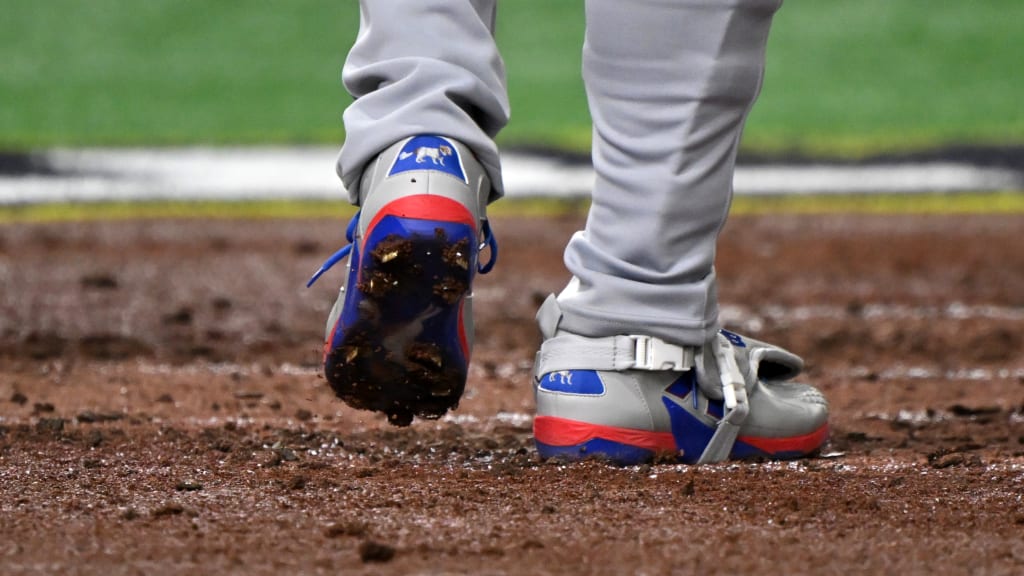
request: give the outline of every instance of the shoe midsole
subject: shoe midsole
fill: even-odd
[[[581,446],[592,440],[599,439],[618,443],[656,452],[678,451],[678,445],[673,433],[631,429],[606,426],[551,416],[536,416],[534,422],[534,435],[537,442],[553,447]],[[827,423],[816,430],[804,435],[780,438],[741,436],[737,439],[737,444],[744,445],[773,458],[787,458],[803,456],[811,453],[820,448],[829,435],[829,428]]]

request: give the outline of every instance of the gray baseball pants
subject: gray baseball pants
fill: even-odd
[[[718,306],[714,263],[717,238],[729,210],[736,153],[744,121],[761,87],[769,25],[782,0],[586,0],[586,29],[582,71],[593,122],[593,160],[596,176],[586,228],[573,236],[565,251],[565,264],[575,278],[558,299],[564,315],[561,328],[580,335],[596,337],[623,334],[646,334],[684,345],[700,345],[711,339],[718,328]],[[344,113],[347,138],[338,160],[338,172],[355,203],[363,166],[392,143],[414,134],[438,134],[456,138],[472,148],[493,181],[492,201],[502,195],[499,155],[493,139],[510,117],[504,66],[493,39],[496,0],[361,0],[362,19],[359,36],[342,71],[344,84],[356,100]]]

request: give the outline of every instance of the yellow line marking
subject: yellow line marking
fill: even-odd
[[[327,201],[280,200],[281,201],[117,202],[37,204],[0,207],[0,224],[13,223],[145,219],[298,219],[331,218],[346,220],[357,210],[344,200]],[[823,195],[755,197],[745,196],[734,197],[732,215],[786,214],[1024,214],[1024,192],[997,192],[951,194]],[[584,215],[589,205],[587,200],[534,198],[530,199],[507,199],[490,206],[490,216],[523,217],[536,217]]]

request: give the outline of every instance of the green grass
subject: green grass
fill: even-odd
[[[356,208],[346,201],[311,201],[276,200],[272,201],[158,201],[31,204],[8,206],[0,206],[0,224],[41,222],[138,220],[157,219],[282,219],[327,217],[345,221],[356,212]]]
[[[1024,108],[1020,103],[1024,88],[1024,74],[1020,73],[1021,48],[1024,37],[1024,3],[1017,0],[988,0],[954,3],[931,0],[834,0],[825,2],[789,1],[779,13],[769,43],[767,80],[761,98],[749,121],[746,145],[764,150],[789,148],[859,155],[882,150],[921,148],[950,143],[1021,143],[1024,139]]]
[[[341,112],[349,100],[339,81],[346,48],[355,36],[359,16],[351,1],[293,0],[274,2],[207,0],[46,0],[41,2],[3,0],[0,22],[0,147],[13,148],[61,145],[292,142],[341,142]]]
[[[356,209],[345,201],[309,201],[282,200],[278,201],[229,201],[119,202],[36,204],[16,206],[0,206],[0,224],[76,221],[159,219],[305,219],[328,218],[344,222],[354,214]],[[840,195],[757,197],[736,197],[731,210],[731,216],[773,214],[1024,214],[1024,195],[1016,192],[992,192],[980,194]],[[491,206],[488,212],[491,217],[544,217],[576,215],[582,218],[589,207],[588,201],[536,198],[504,200]]]
[[[736,197],[729,213],[733,216],[767,214],[870,214],[883,215],[906,214],[933,215],[998,214],[1024,214],[1024,194],[1014,191],[981,193],[929,194],[829,195],[750,197]]]
[[[341,143],[341,112],[349,100],[340,83],[340,68],[358,27],[357,3],[352,0],[227,1],[223,0],[48,0],[42,1],[0,0],[0,150],[64,145]],[[1024,3],[1019,0],[982,0],[978,2],[937,2],[933,0],[789,0],[776,18],[770,42],[768,72],[762,97],[750,120],[744,143],[747,149],[857,155],[882,151],[928,147],[949,143],[1020,143],[1024,138],[1024,74],[1019,72],[1024,23]],[[546,144],[583,150],[590,142],[589,118],[579,75],[583,22],[581,1],[517,0],[500,4],[498,39],[509,71],[514,120],[502,137],[505,143]]]

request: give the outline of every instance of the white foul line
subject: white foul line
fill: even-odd
[[[309,199],[337,199],[347,197],[334,171],[337,149],[324,147],[269,147],[263,148],[99,149],[58,149],[40,153],[38,157],[51,171],[47,174],[0,175],[0,205],[59,202],[178,200]],[[902,164],[851,165],[837,164],[738,166],[734,179],[736,195],[911,193],[1020,190],[1024,187],[1024,175],[1014,170],[944,162],[925,162]],[[503,155],[503,177],[508,197],[536,197],[587,198],[595,178],[590,165],[569,163],[541,155],[512,153]]]

